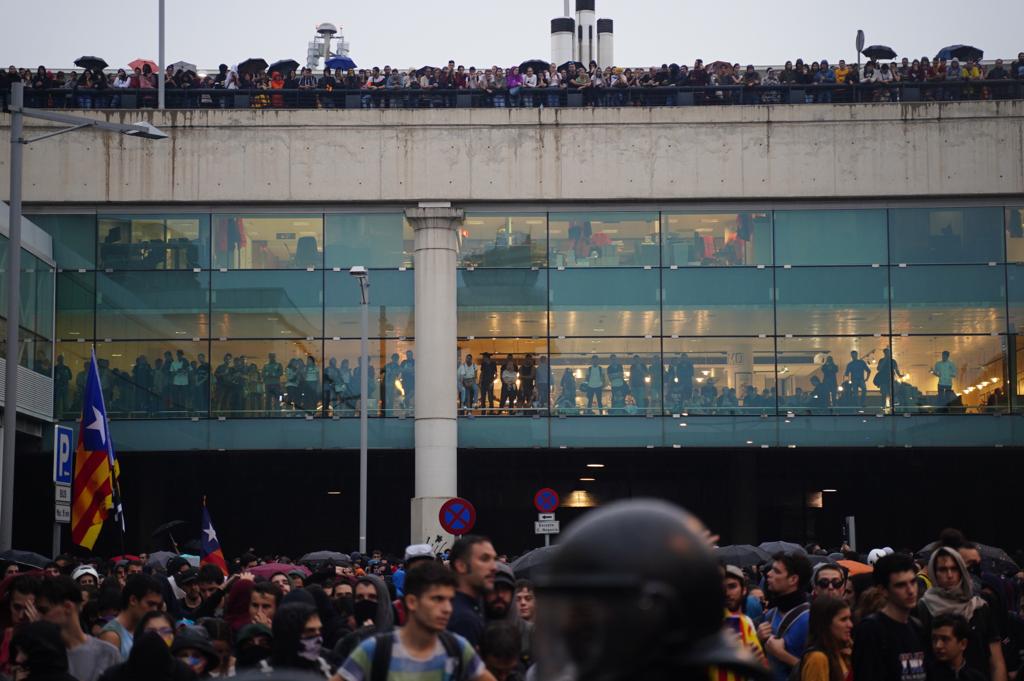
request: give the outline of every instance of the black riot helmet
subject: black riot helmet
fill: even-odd
[[[615,503],[587,514],[567,530],[550,560],[535,577],[538,597],[536,651],[541,679],[572,678],[578,681],[616,681],[628,679],[707,679],[711,667],[736,670],[741,678],[764,679],[766,672],[746,649],[723,633],[724,596],[718,564],[704,538],[705,528],[697,518],[675,505],[659,500],[632,500]]]

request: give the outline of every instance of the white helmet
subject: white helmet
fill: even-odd
[[[99,575],[96,569],[90,565],[81,565],[74,570],[72,574],[72,579],[77,582],[82,575],[92,575],[98,584],[99,581]]]

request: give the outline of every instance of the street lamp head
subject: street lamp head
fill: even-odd
[[[131,124],[130,128],[122,131],[124,135],[142,138],[152,140],[162,140],[168,138],[168,134],[159,129],[150,123],[145,121],[141,121],[136,123]]]
[[[359,278],[366,278],[368,275],[367,268],[364,266],[354,266],[350,268],[349,273],[352,276]]]

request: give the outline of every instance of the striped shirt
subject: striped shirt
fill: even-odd
[[[402,643],[397,628],[393,634],[393,642],[390,666],[387,676],[387,681],[474,681],[484,673],[484,665],[477,653],[464,638],[455,634],[462,657],[462,673],[459,679],[454,678],[456,664],[454,659],[449,658],[441,642],[437,639],[432,655],[426,659],[413,658]],[[352,653],[337,672],[346,681],[369,681],[372,677],[372,665],[376,647],[376,639],[371,637],[360,644]]]

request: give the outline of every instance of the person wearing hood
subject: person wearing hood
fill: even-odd
[[[945,615],[960,615],[970,624],[970,641],[966,653],[966,661],[968,666],[985,674],[993,681],[1006,681],[1008,677],[999,634],[995,626],[991,611],[985,600],[975,594],[966,564],[957,549],[947,546],[939,546],[929,559],[928,570],[933,586],[926,591],[917,610],[918,617],[922,620],[926,631],[930,631],[932,619]]]
[[[69,673],[68,659],[59,627],[53,623],[42,621],[37,621],[19,626],[11,640],[11,666],[12,678],[16,681],[77,681]]]
[[[187,681],[195,678],[195,674],[186,664],[175,659],[165,638],[158,632],[151,630],[138,633],[127,661],[110,668],[100,677],[100,681],[139,681],[143,679],[147,681]]]
[[[211,676],[210,672],[218,668],[221,662],[220,657],[214,647],[209,634],[203,626],[187,625],[178,630],[171,647],[171,654],[178,660],[186,664],[198,678],[207,678]]]
[[[302,670],[328,678],[332,676],[331,666],[322,656],[322,623],[314,606],[298,598],[281,606],[276,613],[273,622],[273,637],[272,652],[270,658],[261,662],[260,669],[265,672],[287,669]]]
[[[519,648],[523,671],[529,667],[532,657],[532,639],[533,625],[519,617],[519,612],[515,604],[515,591],[516,581],[514,573],[509,565],[498,561],[493,588],[484,595],[484,613],[486,623],[506,622],[513,626],[519,634],[520,642]]]
[[[261,624],[247,624],[239,631],[235,643],[235,667],[238,672],[259,667],[264,659],[269,658],[272,652],[273,635],[271,629]]]
[[[341,639],[334,647],[333,654],[342,661],[364,640],[379,633],[389,632],[394,628],[395,619],[389,591],[383,579],[374,575],[366,575],[357,580],[354,592],[354,616],[357,629]]]

